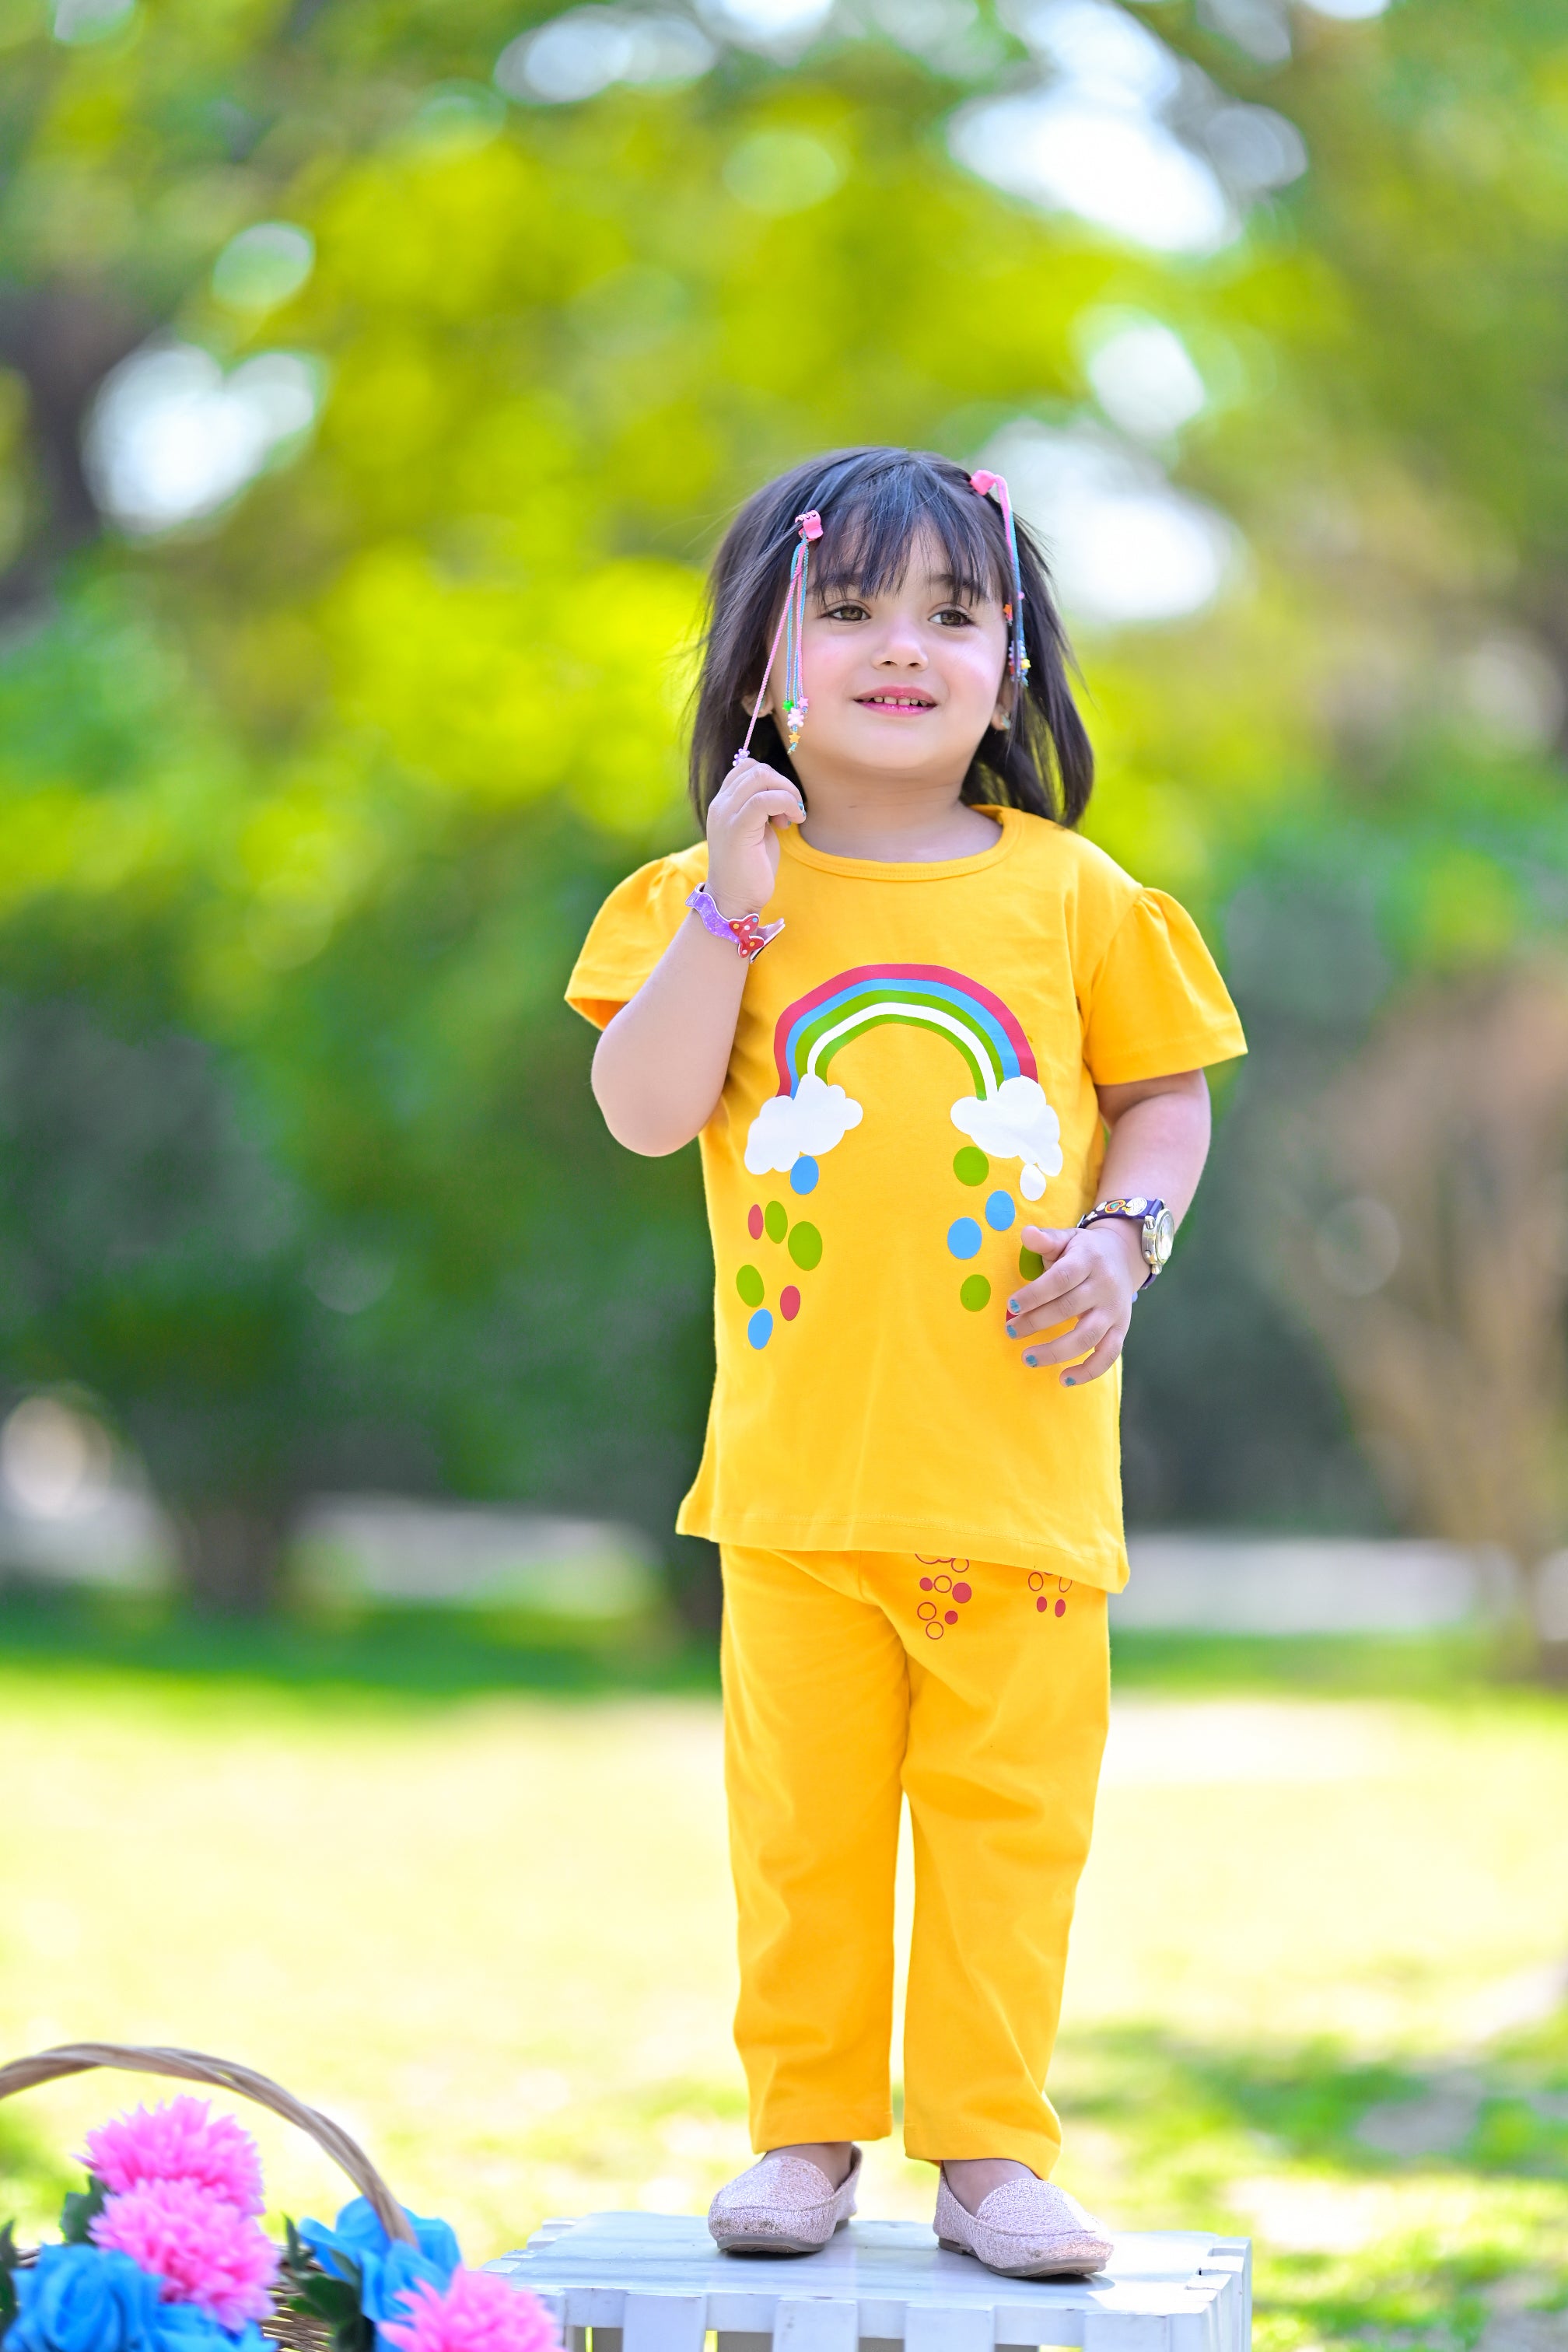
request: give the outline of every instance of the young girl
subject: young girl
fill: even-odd
[[[904,2050],[907,2151],[941,2167],[935,2223],[942,2242],[1014,2276],[1090,2272],[1110,2256],[1104,2231],[1048,2179],[1061,2137],[1044,2089],[1108,1716],[1107,1595],[1123,1584],[1116,1367],[1138,1292],[1157,1276],[1204,1166],[1210,1123],[1204,1066],[1246,1050],[1233,1007],[1189,917],[1077,835],[1093,770],[1042,561],[998,478],[900,448],[859,448],[799,467],[748,502],[719,551],[690,772],[706,844],[645,866],[614,891],[591,928],[568,1000],[601,1028],[593,1086],[613,1135],[649,1156],[700,1139],[717,1269],[717,1380],[703,1461],[677,1524],[722,1547],[727,1785],[742,1982],[735,2032],[749,2083],[755,2164],[714,2198],[709,2227],[726,2251],[811,2252],[853,2212],[860,2140],[889,2134],[893,1893],[900,1801],[910,1806],[917,1884]]]

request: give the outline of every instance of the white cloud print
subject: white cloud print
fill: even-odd
[[[986,1100],[971,1095],[952,1104],[951,1114],[953,1124],[992,1158],[1018,1158],[1024,1162],[1018,1188],[1026,1199],[1037,1200],[1044,1192],[1047,1177],[1058,1173],[1063,1166],[1058,1118],[1036,1079],[1022,1076],[1003,1079],[994,1096]]]
[[[802,1076],[794,1096],[776,1095],[766,1099],[748,1132],[744,1165],[752,1175],[788,1171],[801,1155],[820,1156],[834,1149],[847,1132],[862,1122],[862,1106],[847,1097],[843,1087],[828,1084],[812,1072]]]

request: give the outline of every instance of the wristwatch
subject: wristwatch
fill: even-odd
[[[1139,1224],[1141,1247],[1149,1273],[1135,1297],[1152,1284],[1169,1261],[1173,1245],[1175,1230],[1173,1216],[1164,1202],[1158,1199],[1135,1196],[1124,1199],[1109,1199],[1099,1202],[1079,1220],[1080,1229],[1113,1217]]]

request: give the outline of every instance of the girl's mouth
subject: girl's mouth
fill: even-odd
[[[924,712],[935,708],[934,698],[916,690],[889,690],[858,698],[861,706],[882,711],[907,712]]]

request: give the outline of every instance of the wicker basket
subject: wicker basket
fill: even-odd
[[[343,2171],[370,2205],[392,2239],[416,2245],[415,2234],[392,2192],[362,2148],[342,2127],[260,2074],[227,2061],[183,2049],[85,2042],[57,2047],[0,2065],[0,2100],[40,2084],[99,2068],[123,2070],[198,2084],[248,2098],[308,2133]],[[263,2333],[292,2352],[327,2352],[331,2333],[324,2324],[290,2307],[290,2290],[282,2285],[275,2293],[272,2316],[263,2324]]]

